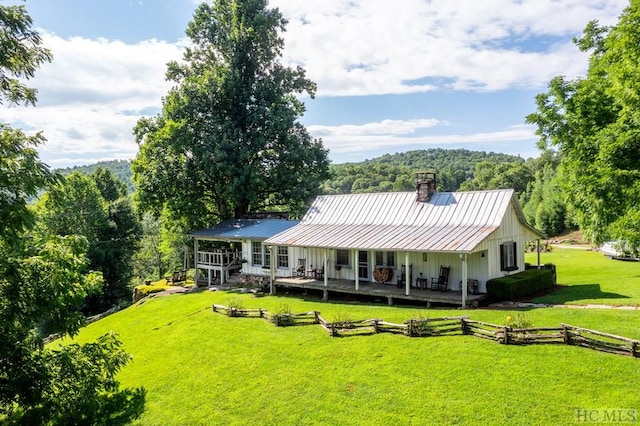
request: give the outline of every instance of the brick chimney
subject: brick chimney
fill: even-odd
[[[436,191],[436,174],[431,172],[415,172],[415,178],[417,194],[416,201],[421,202],[428,202]]]

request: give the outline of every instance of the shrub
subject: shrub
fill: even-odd
[[[522,329],[529,328],[533,327],[533,322],[527,318],[524,313],[518,313],[514,316],[509,314],[506,319],[508,320],[506,325],[513,329]]]
[[[291,317],[292,311],[289,305],[285,303],[281,303],[279,307],[277,313],[273,317],[273,321],[276,326],[288,326],[293,325],[293,320]]]
[[[411,331],[412,335],[420,336],[425,335],[432,335],[434,331],[430,325],[427,321],[428,319],[428,315],[424,315],[420,313],[414,317],[409,321],[412,325],[411,326]]]
[[[166,290],[169,288],[166,279],[161,279],[161,280],[148,284],[139,285],[134,288],[133,297],[133,301],[135,302],[149,295],[149,294],[161,292]]]
[[[244,309],[243,301],[239,298],[229,298],[227,301],[227,305],[229,309],[235,309],[240,310]]]
[[[532,295],[544,290],[552,288],[554,284],[554,275],[551,269],[543,268],[545,269],[531,269],[512,275],[492,279],[487,281],[487,292],[492,298],[500,300],[512,300]]]
[[[351,315],[348,311],[344,310],[340,310],[333,315],[333,319],[332,323],[344,328],[350,328],[352,324],[353,320],[352,316]]]

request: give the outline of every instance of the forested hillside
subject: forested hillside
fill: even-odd
[[[358,163],[335,164],[331,166],[331,178],[323,183],[323,192],[329,194],[361,192],[410,191],[414,188],[413,175],[415,171],[436,171],[440,191],[455,191],[466,181],[474,178],[477,164],[483,162],[494,164],[511,163],[525,163],[520,157],[499,153],[461,149],[450,150],[438,148],[433,149],[409,151],[404,153],[388,154]],[[107,169],[126,184],[129,192],[133,192],[134,186],[132,181],[131,162],[127,160],[115,160],[57,170],[66,176],[75,170],[88,176],[98,168]]]
[[[441,191],[457,191],[465,181],[473,179],[475,175],[476,167],[479,163],[488,163],[493,165],[504,164],[521,164],[525,162],[521,157],[498,153],[460,149],[454,149],[450,150],[438,148],[434,149],[409,151],[404,153],[386,154],[380,157],[358,163],[350,163],[331,166],[331,178],[323,184],[323,191],[328,194],[368,192],[403,191],[409,191],[414,189],[413,174],[417,171],[432,171],[437,173],[438,188]]]
[[[97,168],[101,168],[109,170],[114,175],[125,183],[130,193],[134,191],[134,187],[132,181],[131,164],[129,160],[114,160],[110,161],[104,161],[89,165],[81,166],[77,166],[61,169],[54,170],[59,172],[65,176],[75,171],[76,171],[84,175],[88,175],[94,172]]]

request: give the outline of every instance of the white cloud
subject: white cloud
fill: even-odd
[[[357,126],[309,126],[308,130],[313,137],[321,137],[325,147],[329,149],[331,157],[335,160],[339,159],[343,161],[345,155],[356,158],[366,157],[373,151],[395,151],[411,149],[421,149],[431,147],[442,147],[452,145],[485,145],[504,146],[522,142],[530,142],[530,147],[536,139],[533,126],[518,124],[494,131],[464,134],[458,133],[454,134],[432,130],[426,135],[421,129],[430,128],[441,123],[431,119],[405,121],[397,120],[392,127],[386,127],[390,120],[377,123],[368,123]],[[370,129],[380,129],[375,131]]]
[[[430,91],[436,88],[435,81],[446,79],[449,88],[460,90],[500,90],[512,87],[541,87],[554,76],[561,74],[573,77],[585,71],[586,55],[580,52],[570,43],[571,37],[579,34],[589,20],[598,19],[604,24],[614,23],[627,2],[622,0],[496,0],[488,1],[466,0],[406,0],[399,2],[384,0],[333,0],[318,2],[302,2],[298,0],[272,0],[269,5],[278,7],[289,20],[285,37],[287,59],[306,68],[311,79],[318,83],[318,95],[325,96],[396,94]],[[553,43],[554,37],[562,37],[562,44]],[[421,81],[423,84],[411,85],[406,81]],[[541,38],[553,42],[540,45]]]
[[[96,160],[133,158],[138,149],[131,131],[139,118],[152,112],[158,112],[161,106],[161,100],[171,86],[164,78],[167,61],[181,59],[181,46],[154,40],[148,40],[132,45],[104,39],[93,40],[77,37],[66,39],[44,33],[43,44],[53,51],[54,58],[51,63],[43,65],[29,85],[38,88],[38,106],[34,108],[8,108],[3,115],[3,120],[22,123],[25,130],[34,131],[42,130],[48,141],[40,150],[41,158],[53,167],[63,167],[73,163],[89,163]]]
[[[314,137],[330,138],[336,136],[343,137],[354,137],[359,138],[365,136],[374,136],[379,135],[383,136],[412,134],[421,129],[430,128],[440,124],[446,124],[436,119],[415,119],[413,120],[385,120],[375,123],[368,123],[360,125],[348,125],[332,126],[314,125],[306,127]]]
[[[325,0],[321,1],[271,0],[270,7],[279,7],[289,21],[285,35],[285,62],[303,65],[311,79],[318,84],[318,95],[328,97],[381,94],[403,94],[436,90],[497,91],[509,88],[541,88],[555,75],[562,74],[573,77],[584,72],[587,58],[570,43],[571,36],[578,34],[589,20],[598,19],[604,24],[614,24],[627,0],[404,0],[400,2],[385,0]],[[132,158],[138,150],[131,132],[138,118],[158,112],[170,86],[164,79],[167,61],[181,59],[183,44],[151,40],[129,45],[117,40],[74,38],[66,39],[44,32],[44,45],[53,50],[54,60],[40,69],[29,84],[40,90],[38,108],[5,108],[1,119],[34,131],[43,130],[48,142],[40,151],[42,158],[54,167],[118,158]],[[530,129],[511,128],[483,134],[424,136],[425,129],[447,124],[434,119],[385,120],[362,125],[349,125],[350,117],[343,117],[343,127],[313,126],[311,131],[322,137],[332,152],[362,152],[363,146],[394,147],[399,144],[414,145],[486,140],[497,141],[533,137]]]

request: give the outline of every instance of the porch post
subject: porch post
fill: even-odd
[[[540,240],[539,238],[535,241],[537,241],[537,269],[541,269],[541,256],[540,252],[541,252],[540,244]]]
[[[197,238],[194,238],[194,269],[195,267],[194,275],[194,279],[196,287],[198,287],[198,278],[199,274],[198,263],[198,251],[199,247]]]
[[[462,302],[462,306],[463,310],[466,306],[467,286],[468,275],[467,260],[468,254],[460,254],[462,269],[462,284],[461,288]]]
[[[226,281],[227,266],[228,262],[226,249],[223,250],[221,254],[221,258],[220,277],[220,281],[221,285],[224,285]]]
[[[405,252],[405,290],[406,296],[410,296],[411,275],[411,271],[410,273],[411,268],[409,262],[409,251]]]
[[[274,246],[268,246],[268,250],[270,251],[270,295],[275,295],[275,287],[274,280],[275,282],[275,277],[274,264],[275,266]]]
[[[358,291],[359,289],[359,273],[358,254],[358,250],[353,250],[354,256],[354,268],[353,268],[355,275],[355,290]]]
[[[327,288],[328,284],[328,261],[327,250],[326,248],[323,252],[324,257],[323,262],[323,269],[324,273],[323,276],[325,290]]]
[[[327,266],[327,249],[325,249],[324,252],[324,282],[323,297],[323,301],[328,301],[328,274],[329,272]]]

